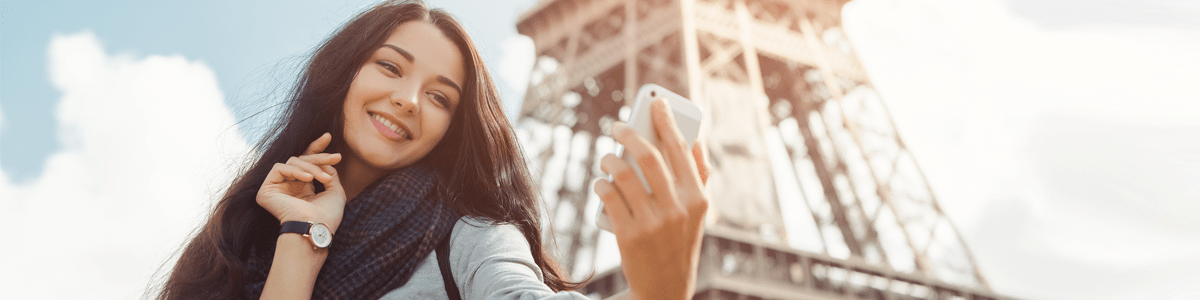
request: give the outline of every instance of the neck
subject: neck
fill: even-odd
[[[387,173],[371,167],[354,155],[345,155],[348,153],[343,153],[343,160],[338,164],[335,167],[339,173],[341,184],[346,193],[346,199],[349,200],[353,199],[372,183],[383,177]]]

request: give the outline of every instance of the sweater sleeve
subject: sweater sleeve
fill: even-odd
[[[463,222],[457,222],[451,237],[450,261],[455,280],[464,299],[520,299],[524,300],[541,299],[553,300],[562,299],[589,299],[578,292],[553,292],[542,280],[544,276],[533,260],[528,243],[519,229],[512,225],[496,225],[483,221],[464,217]]]

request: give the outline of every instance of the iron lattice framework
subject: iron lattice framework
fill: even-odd
[[[636,89],[645,83],[656,83],[690,98],[704,108],[708,122],[701,130],[714,166],[707,188],[712,199],[703,247],[697,299],[1000,299],[989,288],[957,230],[941,210],[922,172],[896,132],[892,120],[840,27],[843,0],[602,0],[586,1],[544,0],[520,17],[517,30],[535,41],[537,57],[517,127],[554,225],[559,256],[577,279],[599,271],[585,290],[602,297],[626,287],[614,257],[618,257],[612,235],[598,231],[593,222],[599,202],[587,183],[604,175],[598,168],[599,158],[613,150],[615,144],[606,131],[613,121],[627,119]]]

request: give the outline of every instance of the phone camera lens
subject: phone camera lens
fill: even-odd
[[[655,91],[651,91],[650,94],[651,97],[656,97],[656,93]]]

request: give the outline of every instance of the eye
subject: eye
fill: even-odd
[[[397,76],[401,76],[401,73],[399,67],[395,64],[389,61],[383,60],[377,60],[376,63],[386,69],[394,75]]]
[[[441,107],[449,109],[450,107],[450,102],[448,98],[442,94],[438,93],[429,93],[429,94]]]

